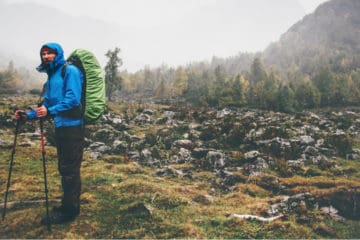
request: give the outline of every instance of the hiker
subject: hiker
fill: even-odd
[[[84,133],[84,121],[81,112],[81,101],[83,74],[78,68],[72,65],[65,65],[66,61],[64,55],[62,47],[56,43],[47,43],[41,47],[40,53],[41,63],[37,68],[38,71],[47,73],[48,78],[45,84],[45,90],[43,102],[36,108],[23,114],[25,110],[17,110],[13,118],[35,119],[49,117],[54,118],[55,135],[58,158],[58,169],[61,175],[61,179],[63,194],[60,206],[54,206],[50,215],[49,220],[51,224],[58,224],[74,220],[80,214],[80,199],[81,187],[80,168],[83,157]],[[48,224],[47,218],[43,218],[40,222],[44,225]]]

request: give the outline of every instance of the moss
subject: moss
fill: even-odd
[[[310,177],[321,176],[322,174],[321,169],[320,171],[317,167],[311,166],[313,167],[310,167],[306,170],[304,174],[306,177]]]

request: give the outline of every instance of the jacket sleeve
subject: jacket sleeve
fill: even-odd
[[[30,110],[32,111],[26,112],[26,115],[27,119],[36,119],[37,118],[37,114],[35,110]]]
[[[64,98],[57,104],[53,106],[49,107],[48,108],[47,100],[48,99],[46,95],[45,94],[44,104],[48,109],[48,112],[52,115],[56,115],[61,112],[69,110],[80,105],[81,101],[82,89],[82,74],[79,69],[74,66],[68,65],[66,68],[66,72],[64,77],[65,91]]]

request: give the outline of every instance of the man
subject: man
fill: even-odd
[[[72,65],[68,65],[64,69],[65,60],[62,47],[56,43],[47,43],[41,47],[40,53],[41,59],[41,63],[37,68],[38,71],[47,73],[48,78],[45,84],[45,91],[43,104],[35,109],[25,114],[24,119],[35,119],[50,116],[54,119],[55,135],[57,147],[58,159],[58,169],[61,175],[61,180],[63,192],[62,201],[60,206],[54,206],[52,213],[49,219],[51,224],[58,224],[73,220],[80,214],[80,195],[81,187],[80,168],[83,156],[84,129],[83,124],[83,117],[81,113],[81,102],[83,75],[79,69]],[[19,110],[15,112],[15,119],[23,116],[23,110]],[[47,224],[47,219],[45,218],[40,222],[45,225]]]

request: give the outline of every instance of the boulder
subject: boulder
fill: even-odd
[[[125,141],[115,140],[112,145],[111,153],[116,154],[122,154],[126,153],[127,149],[127,143]]]
[[[209,151],[206,156],[206,159],[211,167],[212,165],[214,169],[219,169],[224,167],[226,163],[227,158],[225,154],[223,152],[217,151]]]
[[[178,153],[175,157],[175,161],[180,164],[187,163],[187,162],[191,162],[191,151],[187,149],[183,148],[180,148],[179,152]]]
[[[185,139],[180,139],[182,140],[177,140],[173,142],[172,147],[179,148],[184,148],[190,150],[193,148],[193,142],[191,140]]]

